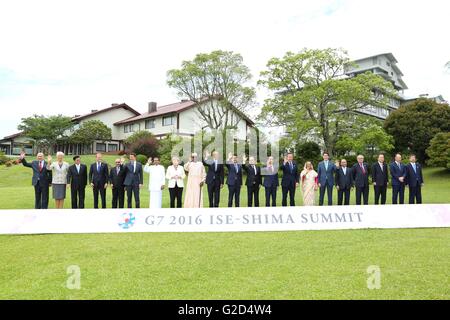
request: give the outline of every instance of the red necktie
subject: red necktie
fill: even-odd
[[[42,163],[43,162],[39,161],[39,171],[42,172]]]
[[[360,164],[362,172],[363,172],[364,175],[365,173],[364,165],[362,164]]]

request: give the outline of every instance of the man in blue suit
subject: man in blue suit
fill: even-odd
[[[413,153],[409,158],[410,162],[406,167],[406,183],[409,189],[409,204],[415,204],[413,203],[421,204],[422,200],[421,189],[424,183],[423,178],[421,165],[416,162],[416,157]]]
[[[47,163],[44,159],[44,153],[38,153],[36,159],[31,164],[26,161],[25,157],[25,153],[21,152],[20,157],[21,163],[26,167],[31,168],[33,172],[32,180],[32,184],[35,190],[35,209],[48,209],[49,193],[49,186],[51,179],[51,171],[47,171]]]
[[[108,165],[102,162],[102,154],[97,152],[96,157],[96,163],[91,164],[89,174],[89,181],[93,189],[94,203],[94,208],[98,210],[98,198],[100,193],[102,205],[102,209],[106,209],[106,190],[108,185],[109,177]]]
[[[338,205],[342,205],[344,199],[344,205],[349,205],[350,199],[350,192],[353,187],[353,183],[352,168],[348,168],[346,159],[341,159],[340,165],[337,169],[335,175],[335,179],[336,187],[338,191]]]
[[[240,207],[240,191],[242,184],[242,165],[238,163],[238,159],[236,155],[230,154],[227,162],[228,174],[227,183],[229,191],[228,202],[228,207],[232,207],[233,202],[233,198],[235,198],[235,207]]]
[[[325,190],[327,190],[328,200],[328,205],[332,205],[332,195],[334,184],[334,175],[336,170],[336,166],[329,160],[329,156],[328,152],[323,152],[323,161],[320,162],[318,166],[318,179],[320,191],[319,200],[319,204],[321,207],[324,203]]]
[[[265,168],[263,168],[262,173],[264,176],[263,186],[265,187],[265,191],[266,207],[272,206],[276,206],[276,199],[277,189],[279,185],[278,176],[278,168],[275,167],[274,163],[274,159],[271,155],[268,159],[267,164]]]
[[[283,174],[281,183],[282,189],[282,206],[287,206],[287,197],[289,192],[290,206],[295,206],[295,190],[299,183],[299,174],[297,164],[293,160],[293,153],[288,153],[284,159],[283,163],[281,167]]]
[[[140,190],[143,186],[143,169],[142,164],[137,161],[135,153],[131,153],[129,157],[130,161],[124,168],[125,172],[125,177],[124,184],[126,188],[127,194],[127,200],[128,208],[132,208],[132,199],[134,193],[135,203],[135,208],[140,208]]]
[[[406,173],[406,168],[402,162],[402,156],[398,152],[395,156],[394,161],[390,163],[390,171],[392,183],[392,204],[397,204],[397,198],[400,204],[404,204],[404,197]]]

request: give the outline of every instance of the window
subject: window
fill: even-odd
[[[118,151],[118,145],[116,144],[109,144],[108,147],[108,152],[113,152]]]
[[[387,66],[391,66],[390,62],[386,61],[388,62],[386,62]]]
[[[145,129],[150,129],[155,128],[155,120],[153,119],[149,119],[151,120],[146,120],[145,123]]]
[[[106,152],[106,144],[104,143],[96,143],[96,152]]]
[[[134,124],[130,124],[128,125],[124,125],[124,133],[134,132]]]
[[[163,117],[162,121],[162,125],[165,126],[169,126],[174,124],[174,116],[167,116]]]

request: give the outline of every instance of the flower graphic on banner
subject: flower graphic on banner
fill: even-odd
[[[135,216],[131,213],[123,213],[118,224],[122,229],[129,229],[134,225],[135,221]]]

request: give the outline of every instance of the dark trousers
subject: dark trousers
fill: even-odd
[[[124,208],[125,186],[114,186],[112,189],[112,208]]]
[[[169,188],[170,200],[170,208],[175,208],[175,200],[177,209],[182,207],[182,198],[183,188],[178,187],[176,183],[174,188]]]
[[[95,186],[93,187],[94,203],[94,208],[97,209],[98,209],[98,203],[99,193],[100,195],[102,204],[102,208],[105,209],[106,207],[106,188],[105,190],[104,186]]]
[[[364,186],[366,187],[356,187],[356,203],[357,205],[361,205],[361,196],[363,199],[363,203],[364,205],[368,205],[369,190],[369,186]]]
[[[277,186],[274,186],[270,187],[265,187],[265,193],[266,207],[273,206],[274,206],[275,208],[276,204]],[[272,198],[272,204],[271,201],[270,201]]]
[[[84,209],[85,207],[85,186],[72,186],[71,184],[71,203],[72,209]]]
[[[133,195],[134,193],[135,203],[135,208],[140,208],[140,189],[138,185],[134,186],[126,186],[127,196],[127,200],[128,208],[132,208],[132,201]]]
[[[207,185],[209,202],[209,206],[212,207],[219,207],[220,195],[220,181],[213,181],[213,182]]]
[[[376,185],[374,186],[375,198],[375,204],[378,205],[381,197],[381,203],[382,205],[386,204],[386,198],[387,186],[380,186]]]
[[[49,185],[43,186],[38,183],[38,184],[34,186],[35,192],[35,209],[48,209],[49,195]]]
[[[252,207],[253,203],[253,199],[254,201],[254,205],[255,207],[259,207],[259,185],[257,184],[253,184],[255,185],[247,186],[247,191],[248,207]]]
[[[241,185],[228,185],[229,194],[228,197],[228,207],[232,207],[233,203],[233,197],[235,200],[235,207],[239,207],[240,205],[240,193]]]
[[[328,184],[324,185],[321,185],[320,188],[319,201],[319,205],[321,206],[324,204],[325,188],[327,191],[328,205],[332,205],[332,198],[333,186]]]
[[[295,206],[295,185],[293,186],[282,186],[282,206],[287,206],[287,202],[288,192],[289,194],[290,202],[290,206]]]
[[[422,202],[421,187],[422,186],[418,185],[415,187],[409,187],[409,204],[415,204],[413,203],[421,204]]]
[[[350,188],[345,188],[347,189],[339,189],[338,192],[338,205],[343,205],[341,204],[348,205],[349,205],[350,199]],[[344,204],[343,202],[344,199]]]
[[[392,204],[397,204],[397,200],[399,197],[399,204],[404,204],[404,196],[405,186],[403,185],[393,185],[392,188]]]

